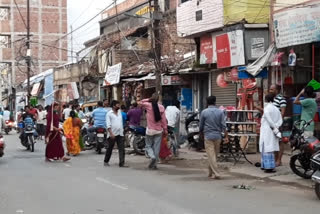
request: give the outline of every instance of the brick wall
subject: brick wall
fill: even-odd
[[[112,54],[113,58],[112,56],[113,60],[112,61],[113,65],[117,64],[121,62],[122,64],[122,69],[124,69],[128,68],[137,64],[139,64],[139,62],[133,50],[114,50]],[[141,51],[137,50],[135,51],[138,56],[140,60],[140,64],[141,64],[150,60],[150,58],[149,51]]]
[[[166,13],[160,27],[160,36],[162,43],[161,52],[162,50],[162,56],[167,56],[171,58],[179,59],[183,58],[184,53],[185,54],[196,50],[196,45],[193,39],[189,39],[183,38],[178,36],[177,31],[176,15],[175,11],[167,13]]]
[[[68,45],[67,38],[59,39],[66,34],[68,29],[67,22],[67,0],[38,0],[36,1],[30,1],[30,24],[31,40],[32,72],[34,75],[56,66],[67,63],[68,59],[68,51],[62,50],[63,49],[67,49]],[[10,20],[0,21],[0,33],[11,35],[11,41],[13,42],[10,49],[4,50],[0,50],[0,61],[5,62],[11,62],[13,66],[12,69],[13,83],[17,85],[26,79],[26,66],[25,62],[26,50],[26,27],[13,1],[9,0],[0,0],[0,5],[6,6],[10,7]],[[16,0],[25,21],[27,16],[26,4],[26,0]],[[21,39],[20,43],[15,41]]]

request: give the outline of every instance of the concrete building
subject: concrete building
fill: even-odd
[[[59,65],[67,63],[68,57],[68,50],[67,52],[68,42],[67,37],[63,37],[67,32],[67,0],[32,0],[30,3],[30,31],[31,37],[30,41],[31,47],[31,58],[32,62],[31,71],[31,76],[42,72]],[[27,1],[17,0],[0,0],[0,68],[2,80],[2,88],[9,89],[4,91],[4,96],[14,94],[15,88],[26,79],[26,57],[27,53],[26,44],[26,39]],[[11,103],[10,102],[2,104],[4,105]]]

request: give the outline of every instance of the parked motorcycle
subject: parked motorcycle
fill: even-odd
[[[0,156],[1,158],[4,154],[5,145],[3,136],[1,134],[0,137]]]
[[[145,147],[146,145],[145,140],[146,130],[144,127],[138,126],[140,127],[130,127],[126,134],[126,137],[129,142],[130,146],[131,147],[132,147],[135,153],[141,155],[145,155]]]
[[[311,162],[311,168],[315,171],[313,175],[312,174],[312,179],[315,183],[315,192],[319,200],[320,198],[320,152],[318,152],[312,157]]]
[[[299,153],[292,156],[291,155],[290,163],[290,167],[294,173],[301,177],[306,179],[310,179],[311,178],[314,171],[311,167],[311,159],[313,154],[320,150],[320,142],[317,138],[313,136],[306,139],[303,135],[304,132],[306,127],[311,126],[309,125],[313,122],[311,120],[307,122],[303,120],[298,120],[300,121],[295,122],[293,126],[292,132],[290,138],[290,144],[293,152],[299,150]]]
[[[203,139],[200,138],[200,123],[199,119],[197,119],[199,112],[197,111],[193,113],[188,113],[188,114],[186,118],[185,127],[187,131],[187,137],[189,144],[189,148],[197,148],[195,149],[200,150],[204,149],[204,143]]]
[[[6,120],[4,126],[4,130],[6,134],[9,134],[10,130],[11,132],[14,126],[14,121],[8,120]]]

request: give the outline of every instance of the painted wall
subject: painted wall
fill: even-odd
[[[243,0],[239,1],[231,0],[201,0],[203,1],[195,0],[190,0],[183,3],[179,0],[177,4],[177,31],[179,36],[184,37],[190,36],[195,37],[204,32],[212,31],[221,28],[225,25],[228,25],[240,22],[240,21],[244,20],[248,23],[257,23],[262,24],[269,23],[270,5],[269,1],[253,0]],[[202,15],[201,20],[196,20],[196,13],[202,10]]]

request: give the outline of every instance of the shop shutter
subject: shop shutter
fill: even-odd
[[[217,106],[235,106],[236,108],[237,100],[237,88],[236,84],[230,83],[229,82],[228,87],[224,88],[219,87],[216,82],[217,76],[223,72],[218,72],[216,71],[212,73],[212,77],[211,92],[213,96],[216,96],[217,102]]]

